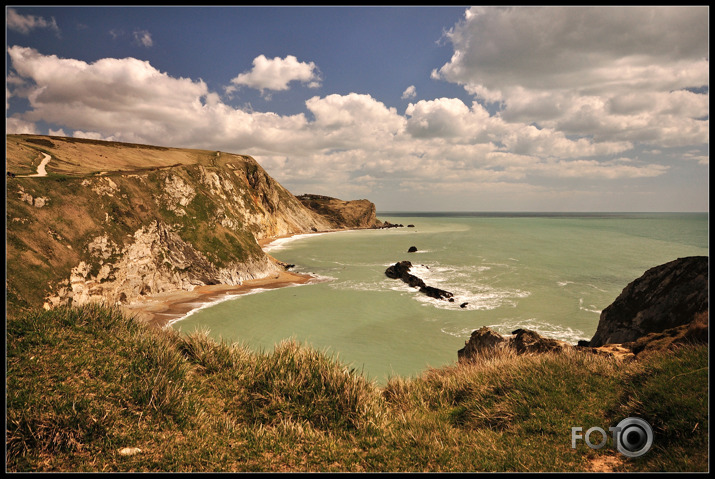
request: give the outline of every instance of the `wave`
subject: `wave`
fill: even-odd
[[[554,339],[564,341],[570,344],[575,344],[580,340],[590,340],[583,331],[569,327],[555,324],[533,318],[523,320],[517,319],[507,319],[499,323],[487,325],[487,327],[502,335],[509,336],[517,329],[528,329],[533,331],[546,338]],[[462,328],[455,330],[451,330],[445,327],[440,330],[444,333],[453,336],[468,339],[477,328]]]
[[[589,305],[589,307],[594,309],[591,309],[584,307],[584,302],[583,298],[579,298],[579,309],[583,311],[594,313],[599,315],[603,312],[601,310],[595,309],[597,307],[594,305]]]
[[[267,244],[263,246],[263,252],[269,252],[278,251],[286,248],[288,244],[303,238],[323,235],[328,233],[307,233],[303,234],[299,234],[288,237],[276,239]]]
[[[270,290],[269,289],[257,288],[245,292],[234,294],[228,294],[212,301],[206,302],[196,302],[197,307],[189,311],[181,317],[170,320],[164,327],[164,329],[169,329],[174,324],[185,319],[194,314],[200,311],[217,305],[221,303],[235,299],[239,297],[258,293]]]

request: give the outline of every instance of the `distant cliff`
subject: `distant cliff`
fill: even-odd
[[[365,199],[349,201],[345,201],[331,197],[312,194],[305,194],[297,197],[304,205],[322,216],[336,228],[346,227],[361,228],[369,228],[382,226],[382,224],[376,217],[376,209],[373,203]]]
[[[102,301],[112,304],[131,302],[141,296],[184,289],[206,284],[237,284],[243,280],[264,277],[276,272],[282,267],[263,252],[257,241],[264,238],[315,231],[374,226],[374,206],[365,200],[364,210],[373,209],[362,221],[343,220],[328,208],[319,214],[306,206],[277,182],[251,157],[215,151],[172,148],[71,138],[25,135],[7,135],[7,254],[7,303],[9,309]],[[46,177],[28,177],[49,154]]]

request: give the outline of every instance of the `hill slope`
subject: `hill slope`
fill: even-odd
[[[392,378],[382,390],[336,358],[293,342],[280,343],[270,352],[253,352],[237,344],[218,343],[201,333],[186,335],[170,330],[157,330],[123,316],[115,309],[89,305],[28,313],[7,322],[7,399],[6,466],[8,471],[449,471],[708,471],[708,345],[688,346],[626,362],[575,350],[559,354],[499,355],[428,371],[413,379]],[[612,442],[595,451],[582,440],[572,449],[571,427],[609,427],[627,417],[641,417],[653,427],[653,446],[645,455],[632,459],[619,453]]]
[[[246,279],[265,277],[282,268],[258,246],[257,240],[271,237],[348,227],[334,222],[306,207],[276,181],[252,157],[216,151],[172,148],[71,138],[28,135],[7,135],[7,286],[8,309],[12,312],[31,307],[104,301],[110,304],[129,303],[140,296],[183,289],[206,284],[236,284]],[[46,177],[29,177],[47,156]]]

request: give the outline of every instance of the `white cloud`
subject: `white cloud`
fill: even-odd
[[[8,8],[6,17],[7,23],[7,28],[25,34],[27,34],[36,29],[49,29],[54,31],[59,35],[60,30],[53,16],[50,20],[48,20],[42,17],[31,15],[22,15],[12,8]]]
[[[39,134],[39,130],[34,123],[25,121],[21,119],[12,117],[6,119],[6,134]]]
[[[410,85],[412,86],[407,87],[400,98],[405,99],[415,98],[417,94],[416,92],[416,88],[414,85]]]
[[[709,95],[692,93],[686,89],[709,85],[708,7],[474,7],[466,11],[464,19],[446,34],[455,49],[451,60],[433,73],[433,77],[457,83],[482,100],[501,103],[500,117],[509,122],[533,123],[571,135],[587,136],[597,141],[620,141],[643,142],[664,147],[708,142],[709,121],[705,120],[709,107]]]
[[[238,109],[227,104],[201,80],[174,77],[157,70],[149,63],[132,58],[105,58],[92,63],[42,54],[33,49],[15,46],[7,49],[16,80],[6,86],[13,95],[27,98],[31,109],[15,118],[8,119],[8,129],[32,129],[39,120],[52,125],[53,131],[73,131],[73,136],[179,147],[214,149],[252,155],[291,191],[367,197],[382,191],[418,192],[422,189],[455,193],[458,189],[483,185],[509,186],[500,191],[540,192],[537,182],[546,179],[555,184],[578,178],[584,182],[647,179],[668,174],[668,167],[648,160],[628,160],[624,158],[635,145],[627,137],[619,138],[615,132],[596,141],[590,137],[570,136],[555,127],[566,118],[577,121],[576,111],[555,117],[550,126],[540,126],[492,115],[478,102],[467,105],[455,97],[411,102],[403,114],[366,94],[314,96],[305,102],[306,113],[287,115]],[[611,111],[608,117],[615,128],[621,115],[630,122],[630,130],[636,130],[635,119],[648,104],[625,94],[608,102],[599,97],[585,97],[570,107],[582,111]],[[648,98],[652,109],[688,122],[704,112],[697,95],[681,91],[675,98],[659,92]],[[602,120],[604,115],[584,115],[584,121]],[[642,130],[658,126],[644,120]]]
[[[152,37],[150,32],[143,30],[138,30],[133,32],[133,35],[135,43],[141,46],[148,47],[146,48],[153,46],[153,42]]]
[[[296,81],[304,83],[310,88],[320,87],[321,77],[316,65],[312,62],[299,62],[295,56],[289,55],[282,59],[278,57],[269,60],[265,55],[260,55],[253,60],[253,66],[252,70],[240,74],[231,80],[234,85],[241,86],[246,86],[263,91],[267,90],[280,91],[289,90],[289,82]]]

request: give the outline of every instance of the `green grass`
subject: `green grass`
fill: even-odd
[[[429,371],[414,379],[393,378],[382,388],[328,354],[288,340],[268,352],[255,352],[242,345],[215,341],[206,331],[185,335],[176,332],[152,330],[112,308],[89,306],[25,313],[7,322],[7,395],[6,468],[13,471],[589,471],[599,459],[612,459],[616,471],[708,471],[708,346],[689,346],[626,363],[582,352],[520,356],[507,353]],[[582,443],[571,449],[571,426],[608,428],[628,416],[644,417],[654,428],[653,449],[638,459],[625,458],[610,444],[594,451]],[[124,447],[139,447],[142,452],[128,456],[118,453]]]

